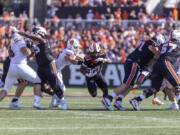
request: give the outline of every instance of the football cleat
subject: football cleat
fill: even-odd
[[[167,110],[179,110],[179,107],[177,103],[173,103],[167,108],[165,109]]]
[[[140,111],[139,104],[139,103],[136,99],[132,98],[134,99],[130,99],[129,101],[132,106],[133,106],[134,110],[139,111]]]
[[[118,110],[122,110],[122,111],[126,110],[126,108],[122,106],[122,102],[120,100],[116,100],[114,103],[114,107]]]
[[[112,111],[113,109],[111,106],[111,100],[109,98],[105,97],[103,97],[102,102],[103,105],[106,110]]]
[[[163,105],[164,103],[157,98],[155,98],[152,100],[152,104]]]
[[[61,101],[57,101],[60,103],[62,111],[63,110],[67,110],[68,108],[67,104],[64,98],[63,98],[61,99],[59,100]]]
[[[23,109],[25,107],[21,105],[16,101],[17,102],[11,102],[9,108],[12,109]]]
[[[40,110],[41,110],[45,109],[38,103],[34,103],[33,108]]]

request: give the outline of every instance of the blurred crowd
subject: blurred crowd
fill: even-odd
[[[119,22],[106,21],[94,22],[82,22],[84,21],[79,22],[75,21],[73,22],[67,21],[69,22],[57,22],[47,21],[44,25],[47,31],[48,35],[49,42],[55,58],[66,46],[67,40],[71,38],[77,38],[80,42],[82,51],[86,54],[88,53],[88,48],[91,43],[95,42],[99,43],[101,47],[110,59],[111,59],[115,62],[125,62],[127,55],[131,52],[138,46],[138,42],[142,39],[146,39],[150,38],[154,36],[158,33],[161,33],[167,36],[174,26],[174,22],[172,21],[167,23],[166,21],[161,21],[153,23],[148,23],[136,22],[123,22],[125,21]],[[1,24],[0,31],[0,57],[3,61],[8,54],[7,49],[11,41],[11,31],[9,28],[10,25],[14,25],[18,27],[18,29],[26,31],[32,29],[28,21],[20,20],[19,21]],[[35,25],[40,25],[37,21]]]
[[[96,12],[90,9],[87,14],[85,19],[78,13],[74,19],[71,15],[65,20],[59,18],[56,14],[58,7],[52,6],[47,12],[47,18],[43,25],[47,29],[48,37],[54,56],[55,58],[66,46],[67,40],[71,38],[75,38],[79,40],[81,45],[82,50],[85,54],[88,53],[88,48],[91,43],[96,42],[100,44],[102,49],[106,52],[109,58],[116,62],[125,62],[127,56],[131,52],[138,46],[139,41],[143,39],[147,39],[152,37],[159,33],[164,34],[166,37],[175,26],[175,20],[177,20],[177,15],[171,10],[168,15],[163,14],[159,15],[151,14],[147,14],[141,7],[137,13],[135,10],[129,11],[124,10],[122,11],[120,6],[116,11],[111,11],[111,8],[107,7],[104,14]],[[26,11],[22,12],[19,16],[15,16],[13,12],[7,12],[5,11],[0,21],[0,60],[4,60],[8,54],[7,49],[11,41],[11,32],[9,28],[10,25],[16,26],[19,30],[30,31],[32,26],[33,25],[40,25],[36,18],[33,23],[28,21],[28,16]],[[91,6],[96,6],[99,4],[112,4],[117,3],[120,1],[124,1],[124,5],[136,5],[142,2],[139,0],[72,0],[59,0],[59,3],[68,6],[73,6],[78,3],[78,4],[87,3]]]
[[[120,5],[123,6],[135,6],[140,5],[142,4],[141,0],[57,0],[59,1],[59,5],[62,6],[68,7],[69,6],[73,6],[88,7],[86,6],[92,7],[107,6],[111,6],[116,7]]]

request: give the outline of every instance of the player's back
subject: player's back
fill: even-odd
[[[52,53],[50,47],[48,43],[44,44],[38,44],[36,47],[36,59],[38,66],[42,67],[45,66],[49,66],[49,65],[53,59]]]
[[[152,40],[146,40],[148,41],[142,40],[139,45],[132,53],[128,55],[127,60],[130,61],[134,61],[138,63],[141,68],[147,65],[147,64],[154,56],[154,55],[149,49],[150,45],[155,46],[155,42]]]
[[[163,45],[161,51],[160,60],[165,59],[169,60],[173,65],[177,60],[178,57],[180,57],[180,43],[176,42],[168,41],[170,42],[168,42],[164,44]]]
[[[65,59],[65,55],[66,56],[74,55],[74,52],[71,50],[67,48],[65,48],[59,55],[56,59],[56,65],[58,70],[62,70],[65,66],[72,64],[71,63]]]
[[[16,64],[23,64],[21,63],[26,64],[27,62],[27,56],[24,55],[21,51],[21,47],[26,47],[26,44],[23,38],[23,37],[18,34],[14,34],[14,36],[13,40],[11,44],[11,50],[13,51],[14,55],[11,59],[11,63]]]

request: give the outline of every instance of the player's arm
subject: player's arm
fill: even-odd
[[[84,55],[78,55],[77,54],[76,59],[79,60],[83,61],[84,59]]]
[[[103,61],[108,64],[111,64],[113,62],[108,58],[104,58],[104,60]]]
[[[75,59],[77,58],[70,52],[66,52],[65,60],[69,61],[70,62],[75,65],[81,65],[83,63],[82,60]]]
[[[34,53],[32,56],[32,52],[30,56],[28,56],[29,61],[36,61],[36,58]]]
[[[26,37],[32,40],[32,41],[36,41],[40,43],[45,44],[46,42],[46,40],[39,36],[34,34],[30,34],[26,32],[22,31],[17,32],[21,35]]]
[[[23,55],[28,56],[32,55],[31,54],[31,52],[29,48],[25,47],[21,47],[20,49],[23,54]]]
[[[100,63],[106,63],[111,64],[113,62],[108,58],[99,58],[95,60],[98,61]]]
[[[17,30],[17,28],[12,26],[10,26],[10,29],[14,32],[26,37],[32,40],[32,41],[36,41],[40,43],[46,43],[47,41],[41,37],[37,35],[33,34],[30,34],[26,32]]]
[[[151,45],[147,48],[156,56],[157,60],[160,56],[160,52],[158,47]]]

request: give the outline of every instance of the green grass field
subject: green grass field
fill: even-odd
[[[25,106],[25,110],[9,110],[10,99],[7,98],[0,103],[0,135],[61,135],[153,135],[180,135],[180,111],[167,111],[164,109],[170,105],[169,101],[165,101],[165,104],[161,106],[156,105],[152,105],[152,98],[146,100],[140,105],[141,111],[137,112],[133,111],[129,103],[129,99],[134,95],[130,93],[123,103],[127,110],[128,111],[105,111],[102,106],[101,102],[101,98],[81,97],[77,95],[88,96],[87,89],[73,89],[67,88],[66,95],[72,94],[75,97],[66,97],[67,102],[70,110],[64,111],[59,109],[49,108],[50,97],[45,97],[41,99],[41,103],[45,108],[45,110],[36,110],[32,108],[33,97],[23,97],[20,99],[20,103]],[[32,93],[32,88],[26,88],[25,92]],[[163,98],[163,94],[160,92],[159,96],[161,100]],[[141,91],[137,91],[137,95],[141,93]],[[99,96],[101,95],[101,91],[99,89]]]

